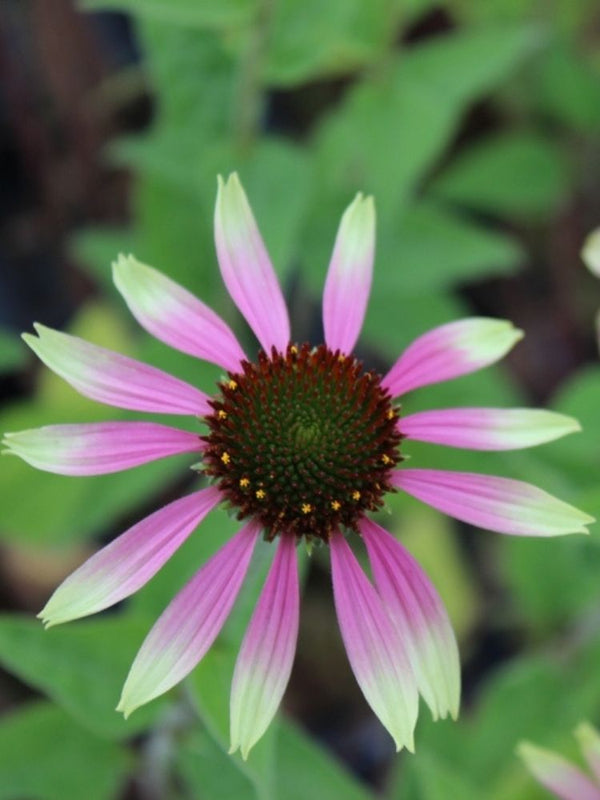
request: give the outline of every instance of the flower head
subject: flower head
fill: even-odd
[[[457,408],[401,416],[398,398],[410,390],[478,370],[500,359],[522,336],[509,322],[477,317],[444,325],[416,339],[383,377],[363,367],[351,352],[362,326],[370,288],[374,257],[375,217],[373,200],[358,195],[342,217],[322,297],[325,342],[315,347],[291,341],[286,304],[243,189],[236,174],[219,183],[215,220],[217,255],[226,288],[262,346],[257,358],[248,359],[228,325],[189,292],[133,257],[120,257],[114,266],[114,282],[139,323],[157,338],[184,352],[219,365],[226,374],[210,395],[157,369],[41,325],[24,339],[47,365],[87,397],[118,407],[140,411],[188,415],[204,424],[203,432],[194,433],[151,422],[120,422],[54,426],[6,435],[6,448],[40,469],[71,475],[113,472],[177,453],[193,452],[208,485],[151,514],[94,555],[59,586],[39,616],[48,626],[94,613],[127,597],[148,581],[217,504],[226,503],[242,522],[240,529],[192,578],[168,606],[146,638],[129,672],[118,707],[125,715],[171,688],[194,668],[219,634],[244,580],[259,534],[276,547],[272,565],[240,650],[233,677],[231,701],[231,745],[245,756],[274,716],[290,675],[298,631],[299,597],[296,546],[303,539],[330,548],[335,607],[349,660],[365,697],[400,747],[412,748],[420,692],[436,718],[458,714],[460,686],[458,652],[450,621],[435,588],[410,554],[368,515],[380,508],[387,492],[401,490],[460,520],[492,530],[521,535],[548,536],[583,531],[592,518],[534,486],[504,477],[403,467],[403,451],[411,439],[482,450],[529,447],[579,429],[575,420],[548,411]],[[373,581],[364,574],[348,543],[362,539],[372,568]]]
[[[578,740],[584,757],[591,772],[591,776],[555,752],[541,748],[528,742],[522,742],[519,746],[518,751],[528,768],[538,781],[561,800],[600,800],[600,735],[594,727],[587,723],[581,723],[574,732]]]

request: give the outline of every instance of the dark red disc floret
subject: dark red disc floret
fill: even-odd
[[[273,351],[270,357],[261,352],[256,363],[242,362],[242,372],[229,374],[229,379],[219,384],[220,394],[211,402],[214,412],[205,418],[209,431],[205,438],[204,470],[216,483],[241,518],[252,517],[259,518],[270,540],[282,532],[327,540],[333,527],[342,526],[354,529],[363,513],[381,508],[383,495],[393,489],[389,482],[390,472],[401,459],[399,447],[401,437],[397,430],[398,412],[376,374],[363,370],[362,364],[353,357],[329,350],[324,344],[314,349],[305,344],[301,346],[290,345],[285,354]]]

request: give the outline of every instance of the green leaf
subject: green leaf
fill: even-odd
[[[600,125],[600,84],[597,65],[594,63],[593,48],[588,56],[577,40],[563,41],[555,40],[536,65],[530,80],[526,85],[528,91],[527,100],[534,103],[541,112],[566,125],[587,134],[597,135]]]
[[[0,328],[0,373],[16,370],[22,367],[26,361],[27,357],[27,350],[20,338],[13,332]]]
[[[201,31],[166,25],[158,20],[144,18],[137,27],[153,86],[158,98],[158,118],[154,128],[155,132],[178,130],[186,153],[190,153],[194,133],[196,140],[196,151],[200,156],[203,145],[226,133],[230,121],[236,88],[235,64],[224,48],[221,38],[211,31]],[[192,1],[200,9],[205,4]],[[194,161],[188,164],[193,169]]]
[[[345,770],[335,759],[327,754],[324,748],[312,740],[295,725],[286,720],[282,720],[278,727],[277,790],[275,797],[285,800],[305,800],[311,796],[336,800],[371,800],[374,796]]]
[[[544,43],[543,28],[518,22],[519,24],[490,26],[460,30],[454,34],[440,36],[430,39],[423,44],[412,48],[403,64],[407,72],[404,79],[422,82],[436,90],[446,103],[463,106],[490,91],[513,74],[518,67]]]
[[[569,185],[568,169],[562,150],[550,140],[538,134],[523,132],[517,132],[490,137],[473,145],[454,161],[451,165],[431,186],[431,191],[434,195],[470,208],[509,217],[522,215],[526,216],[543,217],[554,212],[567,193]]]
[[[229,751],[229,708],[230,686],[238,650],[239,642],[232,643],[221,638],[211,649],[192,673],[190,683],[200,715],[213,742],[224,754]],[[243,761],[239,752],[229,757],[231,762],[252,787],[258,800],[277,799],[273,786],[277,742],[276,725],[272,724],[266,733],[253,749],[247,761]]]
[[[387,796],[389,800],[438,800],[448,800],[448,798],[460,798],[460,800],[482,800],[482,795],[479,788],[470,783],[469,778],[458,771],[454,765],[423,749],[419,749],[416,757],[411,761],[409,769],[408,783],[414,787],[407,797],[406,790],[407,776],[400,771]]]
[[[278,86],[293,86],[313,78],[346,73],[356,69],[374,59],[392,40],[397,27],[399,10],[386,0],[332,0],[325,4],[317,0],[279,0],[274,6],[270,27],[264,75],[265,82]]]
[[[0,724],[0,800],[14,800],[25,797],[29,800],[80,800],[84,797],[90,800],[110,800],[118,795],[128,769],[130,760],[125,751],[113,743],[94,737],[77,725],[62,710],[44,702],[35,702],[3,718]]]
[[[164,701],[158,701],[142,708],[126,721],[114,710],[120,695],[120,690],[136,651],[149,627],[148,620],[126,616],[110,616],[46,630],[39,621],[19,615],[5,615],[0,617],[0,663],[24,682],[45,693],[84,727],[95,734],[110,738],[127,738],[149,727],[164,707]]]
[[[132,13],[140,17],[146,17],[168,25],[178,25],[194,28],[222,28],[245,24],[252,18],[256,4],[254,0],[189,0],[78,0],[82,10],[94,11],[101,10],[112,10]]]
[[[324,270],[331,253],[337,221],[356,191],[372,193],[376,199],[378,222],[378,243],[383,272],[398,274],[398,230],[409,202],[453,135],[468,104],[506,78],[534,47],[535,39],[531,31],[520,26],[439,36],[423,45],[414,45],[348,90],[342,102],[325,118],[316,131],[312,145],[320,181],[311,205],[312,210],[305,234],[305,244],[299,256],[302,269],[310,276]],[[505,238],[479,229],[455,218],[445,217],[428,205],[406,218],[403,234],[414,225],[412,241],[420,265],[410,273],[420,277],[422,263],[426,263],[430,289],[435,282],[468,277],[487,271],[504,271],[513,267],[520,256],[515,245]],[[449,240],[455,247],[453,272],[447,266],[447,256],[439,252]],[[435,252],[428,251],[430,233],[439,226]]]
[[[268,735],[273,736],[277,757],[272,766],[276,767],[275,783],[269,786],[257,781],[255,773],[255,749],[246,762],[227,756],[207,729],[195,731],[180,747],[177,758],[178,768],[186,782],[192,791],[215,800],[227,800],[232,797],[253,800],[303,800],[312,795],[333,800],[371,800],[374,796],[358,782],[320,746],[289,721],[281,720],[272,724],[272,730]]]
[[[336,184],[374,192],[380,205],[389,197],[401,200],[429,165],[438,157],[467,105],[505,79],[537,44],[539,36],[536,30],[521,26],[468,31],[436,37],[421,45],[414,45],[390,62],[389,68],[381,71],[369,81],[357,84],[347,95],[342,106],[333,111],[320,133],[321,147],[333,170]]]
[[[600,416],[598,412],[598,399],[600,395],[600,365],[591,365],[583,368],[561,387],[557,395],[553,398],[552,407],[562,413],[575,417],[581,424],[582,432],[563,438],[554,444],[550,456],[575,478],[580,485],[590,485],[597,486],[598,464],[598,443],[600,439]]]
[[[600,544],[593,536],[547,540],[515,539],[506,544],[500,552],[499,564],[514,598],[518,614],[534,629],[538,636],[559,629],[587,608],[593,608],[599,601],[598,575],[600,571]]]
[[[230,800],[234,798],[241,800],[263,800],[266,796],[260,793],[251,778],[246,772],[244,766],[228,755],[226,751],[203,729],[199,729],[183,741],[176,754],[176,763],[178,772],[189,789],[189,797],[205,797],[211,800]]]
[[[521,262],[523,255],[517,243],[508,237],[484,228],[456,215],[449,213],[429,202],[422,202],[409,207],[395,225],[382,225],[378,240],[378,266],[379,274],[376,278],[376,290],[391,293],[413,295],[419,293],[437,292],[463,281],[478,280],[490,275],[498,276],[512,272]]]

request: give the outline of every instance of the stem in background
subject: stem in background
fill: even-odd
[[[260,76],[268,35],[268,31],[273,5],[273,0],[263,0],[260,4],[255,18],[250,29],[246,50],[240,61],[239,67],[237,93],[234,114],[234,138],[239,149],[245,151],[251,148],[260,131],[264,102],[263,89]]]

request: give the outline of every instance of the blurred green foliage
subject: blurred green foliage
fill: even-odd
[[[317,303],[341,210],[358,190],[375,194],[378,214],[377,269],[362,343],[383,360],[392,358],[417,334],[469,311],[457,288],[517,271],[526,257],[513,229],[546,226],[581,183],[600,127],[600,62],[585,34],[594,14],[594,3],[555,1],[549,14],[527,0],[450,0],[439,4],[450,23],[448,31],[406,42],[402,36],[435,6],[430,0],[277,0],[82,0],[82,9],[130,11],[144,54],[142,69],[157,103],[157,117],[148,133],[111,142],[105,158],[133,171],[132,220],[127,229],[86,229],[73,236],[72,251],[98,286],[99,299],[73,320],[72,332],[154,364],[210,391],[218,372],[138,334],[110,282],[110,261],[120,251],[133,252],[201,296],[249,340],[220,283],[211,234],[217,173],[239,170],[282,283],[303,301],[292,308],[297,339],[313,338]],[[8,615],[0,619],[0,663],[49,700],[30,702],[0,722],[0,800],[111,800],[129,776],[156,769],[167,798],[299,800],[308,796],[365,800],[372,794],[287,720],[278,721],[246,762],[227,756],[228,690],[237,649],[268,562],[269,548],[259,548],[254,571],[227,629],[187,684],[124,721],[113,710],[128,666],[152,620],[195,569],[226,539],[236,524],[221,512],[212,515],[158,576],[118,613],[45,632],[33,619]],[[396,494],[385,523],[402,537],[436,580],[467,652],[473,647],[484,614],[491,629],[519,631],[518,653],[470,693],[458,723],[431,723],[425,710],[417,732],[417,755],[398,758],[386,787],[389,800],[535,800],[543,797],[513,753],[520,737],[565,750],[578,719],[600,715],[599,546],[597,538],[525,542],[490,536],[486,548],[495,594],[491,599],[455,539],[451,523]],[[35,471],[11,458],[0,479],[4,541],[55,549],[111,533],[190,477],[186,460],[179,457],[121,474],[87,479],[65,478]],[[411,445],[412,463],[504,474],[534,482],[599,516],[600,367],[594,364],[575,376],[555,397],[554,408],[579,418],[586,432],[531,452],[482,455]],[[127,417],[92,405],[46,371],[40,372],[34,397],[4,411],[1,428],[15,430],[53,423]],[[408,397],[405,409],[453,405],[498,405],[528,402],[499,367]],[[310,91],[330,92],[323,110],[316,102],[304,135],[287,132],[272,115],[273,92]],[[494,120],[493,128],[463,145],[457,137],[467,116],[480,104]],[[23,349],[1,334],[0,369],[16,369],[23,361]],[[144,743],[134,751],[126,742],[145,731]]]

